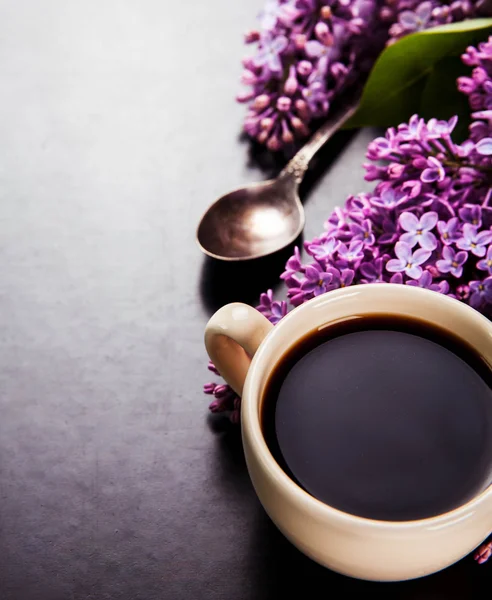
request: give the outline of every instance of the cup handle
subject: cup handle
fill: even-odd
[[[205,345],[209,356],[224,379],[240,397],[242,393],[245,379],[253,356],[261,343],[273,326],[259,311],[245,304],[239,303],[231,303],[218,310],[210,319],[205,330]]]

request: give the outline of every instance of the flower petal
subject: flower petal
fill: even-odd
[[[409,212],[403,212],[399,218],[399,222],[401,226],[405,231],[413,233],[418,229],[419,225],[419,221],[417,217],[413,213]]]
[[[302,282],[301,287],[301,291],[309,293],[315,291],[315,289],[319,287],[317,281],[312,281],[306,280]]]
[[[438,220],[438,215],[435,211],[431,211],[424,214],[420,220],[420,228],[424,230],[428,231],[434,228]]]
[[[486,231],[481,231],[476,237],[476,243],[480,245],[487,245],[491,243],[492,241],[492,231],[488,230],[484,230]]]
[[[476,147],[476,151],[481,155],[487,156],[492,155],[492,138],[483,138],[477,143]]]
[[[478,257],[482,257],[485,256],[486,252],[486,250],[485,246],[475,245],[477,246],[475,246],[471,248],[471,252],[476,256]]]
[[[386,269],[390,272],[400,272],[404,270],[406,266],[406,262],[402,260],[396,259],[390,259],[386,265]]]
[[[325,47],[319,42],[316,40],[308,40],[305,45],[305,51],[307,55],[312,58],[316,58],[322,55]]]
[[[420,235],[419,237],[416,233],[410,232],[401,235],[400,240],[405,243],[409,245],[410,249],[417,245],[419,241]]]
[[[451,263],[449,261],[445,260],[437,260],[436,262],[436,266],[438,270],[442,273],[447,273],[451,271],[452,267]]]
[[[307,265],[305,269],[305,273],[307,280],[314,281],[318,281],[320,277],[320,271],[313,266],[311,265]]]
[[[395,253],[397,257],[406,263],[408,262],[412,255],[412,252],[410,247],[407,243],[399,241],[395,245]]]
[[[422,173],[420,177],[421,181],[425,183],[430,183],[438,180],[440,175],[437,169],[426,168]]]
[[[468,253],[464,251],[461,251],[457,253],[454,258],[454,262],[458,263],[459,265],[463,265],[466,261],[468,257]]]
[[[400,14],[399,19],[399,23],[406,29],[412,31],[416,29],[418,25],[418,17],[414,12],[409,10],[405,10]]]
[[[412,262],[416,265],[420,265],[427,261],[429,257],[430,257],[432,253],[422,248],[416,251],[413,255],[413,257]]]
[[[424,249],[430,251],[434,250],[437,246],[437,240],[434,234],[429,231],[425,231],[419,238],[420,246]]]
[[[418,279],[421,276],[422,272],[422,268],[415,264],[411,266],[412,267],[406,269],[405,271],[408,276],[414,279]]]

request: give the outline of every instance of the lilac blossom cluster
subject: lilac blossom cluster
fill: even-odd
[[[299,247],[287,262],[285,271],[281,276],[286,285],[288,302],[275,300],[271,290],[261,295],[258,310],[276,325],[287,313],[290,305],[295,307],[312,298],[335,289],[355,284],[388,282],[422,287],[457,298],[491,318],[492,310],[492,38],[476,47],[469,47],[462,60],[473,69],[471,77],[460,77],[457,82],[460,90],[468,95],[473,120],[468,140],[461,144],[454,143],[451,136],[458,117],[445,121],[432,119],[427,122],[415,115],[409,122],[387,130],[386,134],[370,143],[367,154],[366,180],[376,182],[373,192],[349,197],[344,206],[335,210],[326,222],[324,233],[303,245],[307,258],[304,262]],[[208,383],[203,390],[215,397],[209,407],[212,412],[225,412],[235,424],[240,419],[240,399],[227,384]],[[474,558],[481,564],[492,555],[492,541],[478,548]],[[219,375],[214,365],[209,362],[209,370]]]
[[[247,134],[273,151],[292,146],[310,133],[314,121],[327,115],[333,102],[345,90],[365,77],[384,46],[407,34],[438,25],[473,17],[482,14],[484,0],[456,0],[452,2],[409,0],[267,0],[264,10],[260,14],[260,29],[247,32],[245,39],[248,44],[256,44],[256,54],[243,60],[244,70],[240,81],[247,87],[236,99],[249,105],[243,128]]]

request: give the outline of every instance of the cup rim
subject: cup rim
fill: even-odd
[[[492,499],[492,484],[464,504],[444,513],[421,519],[401,521],[385,521],[354,515],[333,507],[312,496],[289,477],[275,460],[264,438],[260,423],[259,410],[260,393],[258,374],[271,345],[289,326],[292,321],[298,319],[306,312],[315,307],[334,300],[356,294],[370,295],[381,292],[383,285],[387,294],[391,287],[391,293],[400,296],[413,296],[417,302],[426,299],[451,308],[460,313],[462,317],[488,329],[492,339],[492,323],[477,311],[464,303],[437,292],[414,286],[386,283],[373,283],[342,288],[328,292],[312,299],[293,309],[273,328],[260,345],[252,360],[247,376],[243,393],[241,410],[242,416],[241,422],[243,439],[247,437],[263,467],[281,489],[282,493],[297,503],[303,504],[308,508],[316,512],[319,516],[357,525],[396,530],[420,527],[436,529],[469,517],[479,505]]]

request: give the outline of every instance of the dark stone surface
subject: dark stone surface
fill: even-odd
[[[253,300],[262,289],[275,285],[284,258],[266,261],[260,277],[258,267],[227,268],[203,259],[193,241],[199,215],[216,196],[241,183],[266,177],[238,135],[244,109],[233,102],[243,52],[241,34],[263,2],[134,0],[19,0],[0,3],[0,392],[0,599],[5,600],[38,600],[271,599],[295,590],[307,597],[319,597],[315,590],[337,586],[337,597],[373,594],[385,599],[474,599],[490,580],[491,566],[478,567],[470,558],[433,578],[395,585],[365,583],[338,576],[309,561],[283,539],[261,509],[245,471],[238,431],[208,418],[201,386],[209,378],[201,331],[212,310],[227,300]],[[371,131],[339,135],[324,154],[324,177],[308,181],[306,238],[316,234],[333,205],[363,188],[361,162]]]

